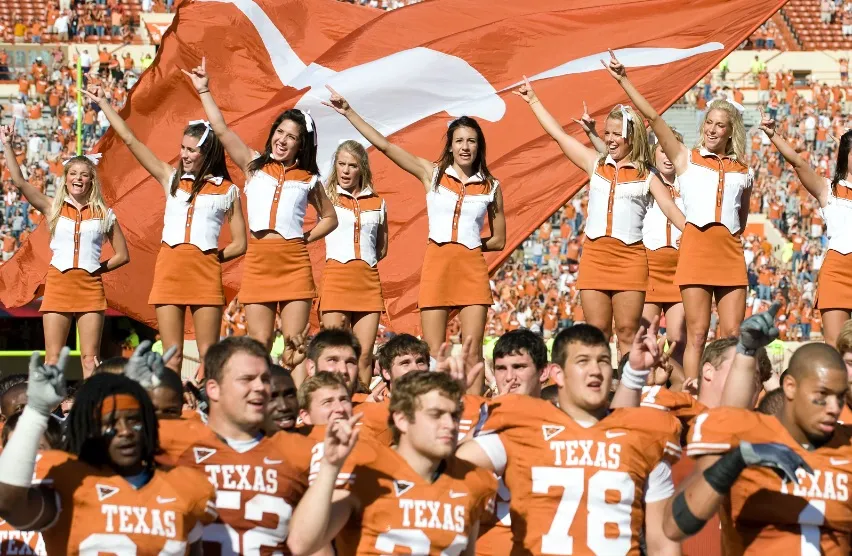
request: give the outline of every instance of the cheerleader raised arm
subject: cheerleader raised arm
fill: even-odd
[[[632,102],[649,122],[665,154],[673,165],[678,178],[686,222],[681,240],[675,282],[680,287],[687,327],[687,341],[684,356],[684,370],[687,378],[697,378],[709,327],[712,303],[715,296],[718,311],[721,337],[736,336],[745,314],[746,290],[748,284],[745,261],[740,236],[746,225],[753,179],[745,158],[745,131],[740,108],[727,101],[714,101],[708,106],[700,131],[698,146],[691,150],[679,141],[672,130],[628,79],[626,69],[611,52],[610,63],[602,62],[609,73],[622,87]]]
[[[641,119],[631,107],[620,105],[613,108],[607,117],[603,139],[592,141],[603,153],[587,146],[568,134],[544,106],[525,76],[524,83],[515,93],[527,102],[542,127],[557,143],[568,159],[590,177],[590,185],[588,217],[577,285],[587,322],[602,330],[609,340],[613,332],[612,323],[614,319],[620,353],[628,353],[634,337],[640,326],[645,294],[648,283],[648,263],[642,241],[642,222],[653,197],[660,208],[676,226],[683,227],[684,218],[665,186],[653,172],[645,129]],[[579,123],[591,134],[591,129],[585,117]]]
[[[443,151],[436,162],[413,155],[390,141],[363,119],[338,92],[329,87],[331,98],[326,104],[348,119],[360,134],[398,166],[418,179],[425,189],[429,228],[428,243],[423,265],[418,303],[424,338],[429,345],[432,358],[436,358],[446,337],[446,328],[450,309],[460,309],[461,335],[474,345],[468,363],[472,366],[482,360],[481,345],[488,308],[493,301],[489,284],[488,269],[482,251],[500,251],[505,247],[506,227],[501,188],[498,181],[487,169],[485,137],[477,120],[464,116],[454,119],[447,129]],[[490,222],[491,236],[485,239],[481,238],[486,216]],[[472,393],[480,394],[482,377],[471,388]]]

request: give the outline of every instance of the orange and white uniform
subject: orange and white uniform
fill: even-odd
[[[510,509],[512,517],[513,543],[511,554],[553,554],[598,555],[639,554],[639,537],[644,525],[644,504],[665,500],[674,494],[670,465],[680,457],[680,424],[673,416],[650,408],[617,409],[604,419],[590,426],[583,426],[547,401],[520,395],[499,396],[490,406],[490,414],[481,431],[474,439],[488,455],[498,475],[502,477],[511,494]]]
[[[582,290],[625,291],[637,290],[645,291],[648,283],[648,264],[642,241],[642,227],[646,212],[651,202],[650,185],[653,176],[650,172],[645,176],[641,176],[633,164],[627,162],[618,167],[612,156],[608,155],[595,164],[590,176],[588,214],[585,231],[587,239],[583,246],[580,262],[577,287]]]
[[[149,305],[224,305],[225,299],[221,276],[221,267],[218,257],[218,248],[221,229],[239,194],[238,186],[220,177],[208,177],[196,195],[190,199],[195,177],[191,174],[185,174],[180,177],[174,196],[167,187],[162,242],[155,266],[153,283],[149,298]]]
[[[303,226],[310,194],[319,183],[317,176],[294,165],[285,167],[281,162],[271,162],[249,176],[245,186],[249,229],[253,233],[250,237],[243,267],[243,277],[239,296],[241,303],[248,304],[274,302],[313,298],[317,296],[304,235]],[[258,239],[257,234],[272,231],[262,239]]]
[[[831,182],[827,179],[828,191],[826,206],[819,209],[819,213],[825,221],[829,240],[828,249],[818,276],[817,307],[821,309],[852,309],[852,183],[842,179],[835,188],[831,188]]]
[[[385,201],[371,189],[365,189],[354,195],[338,185],[333,205],[338,219],[338,227],[325,237],[326,249],[326,261],[320,298],[320,311],[360,312],[380,312],[385,309],[377,266],[378,260],[377,244],[379,234],[387,219]]]
[[[380,402],[372,403],[366,403],[359,405],[356,413],[361,413],[362,417],[357,426],[361,427],[361,434],[385,446],[391,446],[393,442],[393,436],[389,423],[389,398]],[[468,434],[484,416],[482,405],[488,401],[483,397],[465,393],[462,397],[463,408],[459,424],[459,442]]]
[[[687,225],[681,238],[680,255],[675,281],[676,285],[744,286],[748,284],[742,245],[739,236],[743,230],[744,222],[740,222],[740,209],[743,202],[743,196],[750,193],[753,183],[752,173],[745,164],[729,156],[721,157],[702,147],[691,151],[687,170],[678,177]]]
[[[689,433],[687,452],[691,457],[722,454],[746,441],[752,443],[782,443],[800,455],[814,470],[813,476],[800,469],[796,472],[799,484],[788,483],[771,469],[763,467],[749,467],[744,470],[725,499],[720,510],[722,523],[722,542],[725,554],[781,554],[793,556],[848,555],[852,549],[849,538],[852,531],[852,505],[849,498],[849,477],[852,472],[852,429],[839,425],[828,443],[810,452],[801,447],[775,417],[742,409],[717,408],[699,416]]]
[[[60,209],[60,214],[49,246],[53,253],[45,284],[45,291],[40,310],[44,312],[57,312],[80,313],[94,311],[104,311],[107,307],[101,275],[96,273],[101,267],[101,254],[103,244],[116,219],[111,209],[107,209],[106,214],[98,214],[91,205],[77,207],[68,196]]]
[[[679,288],[674,284],[674,277],[677,269],[679,240],[681,236],[681,232],[665,215],[657,202],[653,200],[643,220],[643,243],[645,247],[649,270],[649,280],[645,301],[649,303],[681,303],[681,296]],[[679,192],[679,183],[677,177],[671,186],[660,178],[670,193],[676,206],[683,212],[684,208],[683,201]]]
[[[42,533],[37,531],[18,531],[4,520],[0,520],[0,556],[26,555],[43,556],[47,555]],[[50,482],[45,482],[44,479],[53,464],[64,460],[64,458],[49,457],[46,460],[41,452],[36,455],[36,466],[34,470],[32,484],[49,486]]]
[[[395,450],[365,439],[361,441],[344,468],[349,474],[343,487],[356,497],[359,507],[336,537],[335,548],[339,556],[373,556],[408,553],[434,556],[462,553],[466,546],[476,540],[471,537],[472,529],[479,521],[487,505],[492,504],[497,482],[491,473],[453,457],[446,460],[437,479],[431,483],[423,480]]]
[[[491,305],[493,301],[489,284],[488,268],[482,253],[482,234],[490,204],[494,201],[499,185],[498,180],[489,180],[480,172],[463,182],[452,166],[448,166],[440,178],[436,166],[426,200],[429,227],[428,242],[423,265],[418,304],[420,308],[478,305]]]
[[[94,467],[61,451],[47,451],[39,464],[51,466],[42,483],[49,485],[55,492],[61,509],[55,522],[42,531],[47,553],[53,555],[121,554],[182,555],[189,553],[189,545],[200,538],[203,526],[215,519],[214,490],[202,474],[184,467],[167,471],[155,470],[149,482],[137,490],[123,477],[108,469]]]
[[[709,409],[688,392],[675,392],[660,386],[644,387],[640,407],[647,407],[669,412],[679,420],[683,427],[681,442],[682,446],[686,445],[686,438],[689,428],[694,422],[697,417]],[[707,522],[700,532],[683,541],[682,546],[684,554],[691,556],[721,556],[720,523],[718,515],[714,515]],[[685,455],[672,466],[672,478],[676,487],[683,483],[692,473],[695,467],[695,460]]]
[[[308,481],[315,440],[296,433],[284,432],[246,442],[225,441],[208,428],[196,436],[188,449],[175,458],[179,466],[201,471],[216,489],[216,503],[219,519],[205,528],[202,536],[205,554],[240,554],[246,556],[270,556],[290,553],[285,541],[289,531],[289,522],[293,509],[308,488]]]

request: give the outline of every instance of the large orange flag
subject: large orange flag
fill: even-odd
[[[757,2],[750,0],[639,0],[629,3],[594,0],[433,0],[381,15],[341,39],[297,74],[279,79],[286,85],[260,106],[244,101],[232,75],[243,70],[218,60],[222,48],[220,36],[186,38],[180,59],[186,67],[207,55],[212,89],[236,132],[254,148],[261,148],[275,115],[292,106],[311,110],[319,132],[321,168],[342,139],[359,138],[344,119],[320,103],[329,96],[324,85],[332,85],[369,121],[398,144],[422,157],[437,158],[449,120],[463,114],[479,118],[488,141],[489,168],[502,182],[508,222],[508,241],[504,253],[487,255],[492,269],[585,183],[585,175],[567,161],[554,142],[542,130],[524,102],[510,95],[525,73],[533,83],[540,98],[564,126],[581,113],[583,99],[600,120],[625,95],[600,65],[610,47],[630,70],[631,79],[658,110],[666,109],[784,3],[780,0]],[[391,232],[389,257],[379,265],[390,317],[396,330],[417,330],[416,298],[427,233],[424,195],[420,184],[377,153],[370,154],[378,192],[387,199]],[[109,301],[115,308],[151,323],[154,315],[146,302],[160,237],[163,197],[154,181],[132,179],[133,187],[110,199],[131,240],[133,263],[107,281]],[[138,102],[157,107],[131,125],[148,127],[143,134],[159,153],[176,153],[180,132],[159,128],[161,121],[184,120],[203,114],[196,98],[189,107],[163,103],[162,91],[149,88],[134,92],[128,115],[135,116]],[[298,65],[292,56],[281,55],[283,43],[292,46],[304,35],[281,28],[278,36],[269,28],[273,13],[261,7],[242,10],[244,21],[257,28],[261,43],[253,57],[272,64],[276,71],[254,79],[282,76],[280,68]],[[102,144],[106,180],[115,180],[128,173],[140,175],[124,148],[108,136]],[[230,293],[239,289],[239,261],[225,268],[225,283]],[[311,247],[316,279],[321,279],[323,250],[321,245]],[[27,295],[9,295],[4,287],[2,302],[21,303]],[[177,33],[163,38],[164,50],[182,36],[180,21]],[[22,276],[7,274],[4,267],[0,274],[5,286]],[[191,84],[174,79],[169,86],[189,92]],[[178,16],[185,22],[197,5],[191,5]],[[29,269],[29,281],[21,293],[35,289]],[[232,0],[235,5],[256,5],[250,0]],[[580,138],[582,131],[575,126],[568,128]]]

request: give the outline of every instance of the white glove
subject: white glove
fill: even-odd
[[[27,392],[28,399],[27,406],[46,416],[66,397],[66,384],[64,372],[68,359],[70,350],[67,346],[62,348],[56,365],[42,364],[39,352],[33,352],[30,359]]]
[[[157,387],[161,382],[161,377],[164,372],[166,363],[174,356],[177,351],[177,346],[172,346],[163,356],[151,350],[152,343],[147,340],[140,343],[125,366],[123,373],[124,375],[140,384],[144,389],[152,389]]]

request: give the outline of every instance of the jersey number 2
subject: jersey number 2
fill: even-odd
[[[546,495],[551,487],[563,488],[562,496],[548,532],[542,536],[541,547],[542,554],[571,556],[574,552],[574,539],[569,533],[585,491],[587,491],[587,517],[585,545],[594,553],[600,556],[615,556],[626,555],[631,547],[631,514],[636,484],[627,472],[602,470],[593,474],[585,485],[585,468],[532,467],[532,493]],[[609,522],[618,526],[618,537],[606,538],[605,527]],[[620,493],[620,500],[609,504],[606,499],[606,490]]]

